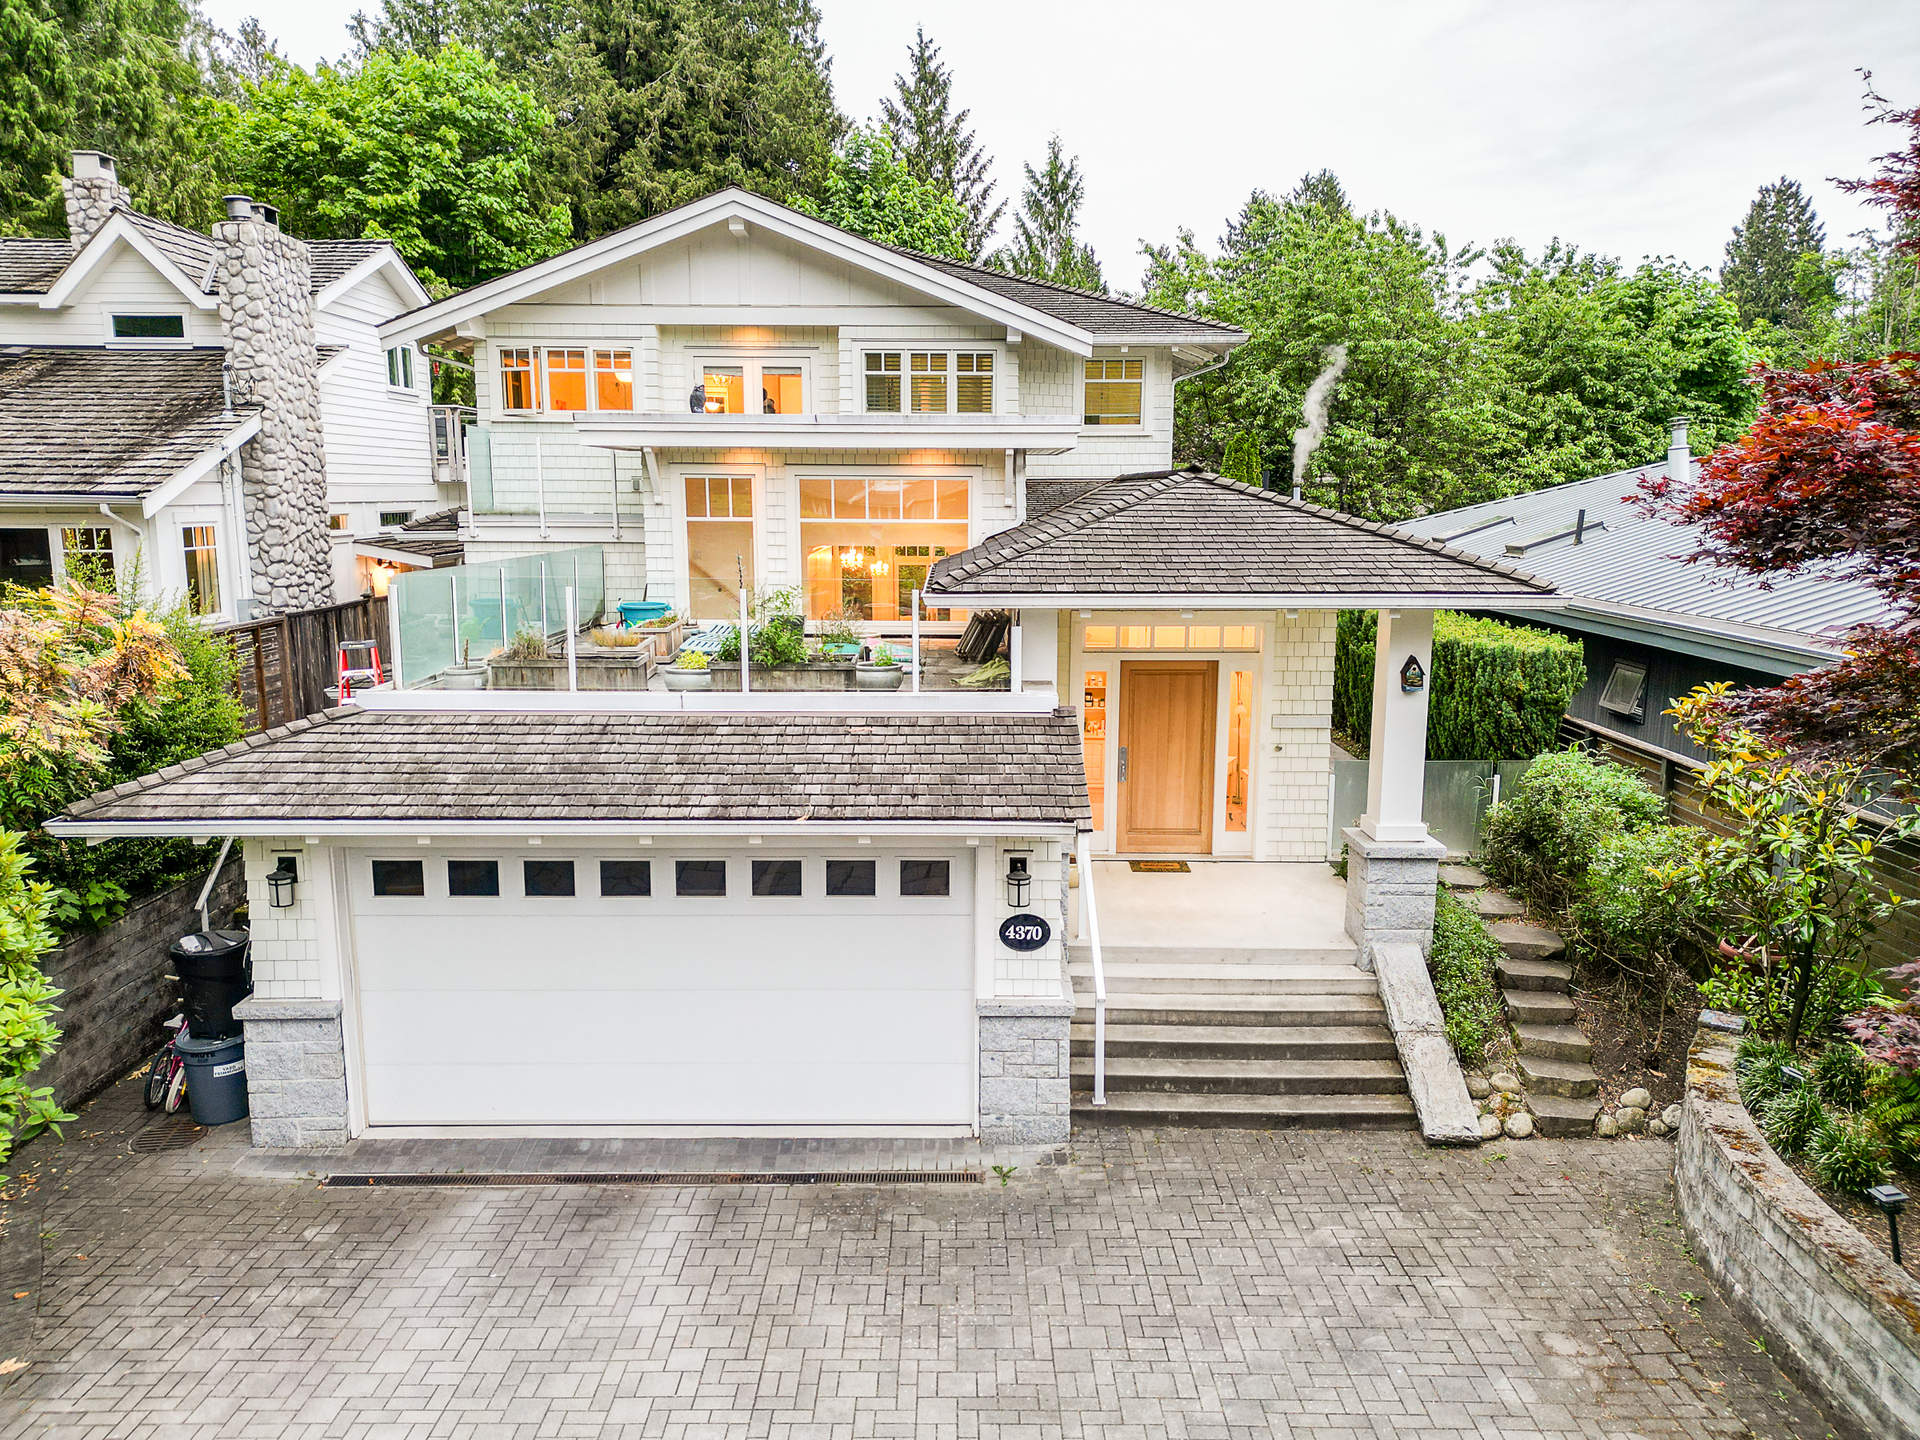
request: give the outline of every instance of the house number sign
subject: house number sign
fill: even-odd
[[[999,936],[1002,943],[1010,949],[1019,952],[1037,951],[1046,945],[1051,937],[1051,927],[1045,918],[1029,913],[1021,913],[1007,917],[999,926]]]

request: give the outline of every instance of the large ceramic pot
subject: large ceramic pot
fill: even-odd
[[[899,664],[879,665],[868,662],[857,662],[854,668],[855,688],[860,690],[891,691],[899,689],[904,679],[905,671]]]
[[[713,676],[709,669],[685,669],[675,666],[666,666],[660,672],[669,691],[709,690],[712,686]]]

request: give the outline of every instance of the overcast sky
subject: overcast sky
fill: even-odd
[[[1184,224],[1210,245],[1253,187],[1284,190],[1306,171],[1332,168],[1360,208],[1386,208],[1457,243],[1513,236],[1534,249],[1555,236],[1632,261],[1656,253],[1714,266],[1758,185],[1786,173],[1809,187],[1832,244],[1872,219],[1826,179],[1863,174],[1896,137],[1884,127],[1864,127],[1857,66],[1873,69],[1879,90],[1902,105],[1920,105],[1920,24],[1908,0],[1605,0],[1529,4],[1340,0],[1334,4],[1020,0],[819,0],[840,107],[857,118],[875,114],[919,22],[941,46],[1006,193],[1017,202],[1021,162],[1040,157],[1053,130],[1081,160],[1088,187],[1084,226],[1113,284],[1137,283],[1140,239],[1167,240]],[[344,51],[346,17],[379,0],[204,0],[210,18],[229,29],[256,12],[290,57],[305,64]]]

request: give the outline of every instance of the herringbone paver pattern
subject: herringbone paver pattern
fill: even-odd
[[[1188,1437],[1687,1437],[1824,1435],[1819,1418],[1754,1347],[1688,1260],[1669,1197],[1670,1150],[1657,1142],[1536,1142],[1482,1153],[1427,1151],[1412,1134],[1105,1130],[1076,1140],[1073,1163],[982,1186],[347,1190],[235,1171],[244,1126],[168,1155],[129,1154],[136,1104],[124,1086],[85,1117],[64,1148],[36,1146],[43,1210],[23,1218],[45,1230],[32,1365],[7,1380],[4,1434],[75,1437],[332,1437],[476,1440],[659,1436],[675,1440],[924,1436],[968,1440]]]

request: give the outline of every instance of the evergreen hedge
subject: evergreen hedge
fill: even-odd
[[[1436,760],[1527,760],[1557,747],[1558,726],[1571,699],[1585,683],[1584,653],[1580,643],[1558,633],[1451,612],[1437,614],[1432,661],[1428,758]],[[1376,617],[1373,611],[1342,611],[1338,619],[1332,721],[1336,730],[1363,742],[1370,736]]]

